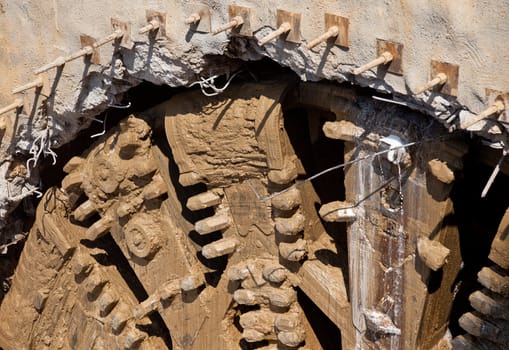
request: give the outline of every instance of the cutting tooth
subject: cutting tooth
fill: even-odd
[[[64,178],[61,183],[61,188],[67,193],[71,192],[71,190],[79,189],[82,183],[82,177],[80,173],[78,172],[73,172],[64,177]]]
[[[156,310],[157,310],[160,304],[160,298],[158,294],[152,294],[152,295],[147,298],[147,299],[136,306],[133,311],[133,316],[138,320],[139,320],[145,317]]]
[[[509,300],[501,296],[486,289],[482,291],[477,291],[473,293],[469,296],[469,300],[473,308],[482,313],[486,315],[490,316],[494,318],[503,319],[509,321]]]
[[[227,237],[229,238],[225,238],[215,241],[204,246],[203,247],[201,252],[204,257],[208,259],[216,258],[217,257],[232,254],[236,249],[239,243],[238,239]]]
[[[299,314],[294,312],[286,312],[288,313],[278,314],[278,315],[275,319],[274,324],[278,331],[291,331],[296,329],[301,326],[301,319]]]
[[[207,191],[191,197],[188,200],[186,206],[189,209],[194,211],[203,209],[215,206],[221,203],[221,197],[211,191]]]
[[[322,219],[328,222],[350,222],[355,221],[357,216],[356,211],[352,204],[353,203],[339,201],[335,201],[322,205],[319,211],[319,214]]]
[[[279,252],[281,256],[285,259],[289,261],[299,261],[305,258],[307,254],[307,243],[304,239],[300,239],[293,243],[280,242],[279,247]]]
[[[241,315],[239,319],[239,323],[243,329],[243,337],[246,341],[250,342],[254,342],[259,341],[264,339],[273,332],[274,324],[275,313],[268,310],[259,310],[247,312]]]
[[[487,288],[494,292],[501,294],[505,297],[509,297],[509,276],[507,276],[498,268],[494,266],[493,268],[484,267],[478,274],[478,278],[479,282]]]
[[[159,299],[162,300],[169,300],[171,299],[179,293],[180,293],[181,289],[181,281],[179,280],[174,280],[166,282],[158,291]]]
[[[283,169],[279,170],[270,170],[267,175],[269,180],[274,183],[277,184],[282,185],[286,185],[296,179],[298,175],[298,171],[293,163],[291,163]]]
[[[291,210],[297,207],[301,204],[301,197],[300,192],[297,188],[293,188],[283,193],[278,196],[274,197],[271,201],[272,206],[277,209],[282,210]]]
[[[74,157],[73,157],[64,165],[63,170],[65,173],[70,174],[70,173],[75,171],[84,163],[85,159],[81,157],[76,156]]]
[[[203,181],[202,177],[198,174],[194,172],[187,172],[189,173],[180,174],[179,179],[179,183],[183,186],[190,186],[195,185],[202,182]]]
[[[157,174],[152,178],[152,182],[149,183],[143,190],[143,196],[145,200],[149,200],[154,199],[166,193],[167,193],[167,188],[163,178],[158,174]]]
[[[103,278],[101,274],[97,272],[94,273],[95,270],[93,270],[86,280],[85,285],[85,289],[91,296],[96,297],[101,292],[104,287],[108,282],[107,280]]]
[[[203,275],[201,273],[198,273],[194,274],[190,274],[185,276],[181,281],[180,286],[183,291],[188,292],[196,289],[203,285],[205,282]]]
[[[123,345],[125,350],[129,350],[138,349],[140,345],[145,339],[146,338],[146,334],[133,327],[128,327],[123,334]]]
[[[462,350],[469,350],[476,349],[476,347],[473,340],[471,336],[467,335],[462,335],[455,337],[452,341],[453,349]]]
[[[266,280],[271,282],[274,283],[280,283],[284,281],[287,277],[287,270],[282,266],[278,264],[277,265],[276,263],[265,266],[263,270],[263,275]]]
[[[276,288],[269,288],[267,295],[271,305],[281,308],[287,308],[291,306],[297,299],[297,295],[294,289],[290,288],[286,289]]]
[[[305,217],[301,213],[297,212],[292,217],[288,218],[283,218],[279,217],[275,218],[275,228],[277,232],[283,235],[288,235],[293,236],[298,234],[304,230],[305,221]]]
[[[245,328],[242,333],[242,338],[247,342],[258,342],[262,341],[266,339],[266,334],[265,334],[254,329],[246,328]]]
[[[72,269],[73,271],[76,276],[85,276],[89,274],[92,270],[94,266],[92,261],[86,257],[82,254],[78,254],[73,261]]]
[[[130,309],[126,304],[122,303],[120,303],[115,309],[111,319],[111,329],[114,334],[118,334],[123,330],[126,325],[128,320],[132,317],[132,314]]]
[[[509,325],[505,322],[501,320],[494,320],[488,321],[481,318],[477,312],[472,313],[468,312],[460,317],[459,321],[459,325],[466,331],[474,336],[482,338],[487,339],[496,343],[502,343],[507,344],[509,341],[509,335],[504,335],[504,331]]]
[[[265,296],[252,290],[246,289],[239,289],[235,291],[233,295],[233,299],[239,304],[248,305],[257,305],[266,303],[267,299]]]
[[[303,329],[302,328],[298,328],[298,329],[291,331],[286,331],[278,332],[277,335],[278,340],[283,344],[289,347],[293,348],[298,347],[300,343],[302,343],[305,339],[305,333]]]
[[[332,139],[336,139],[351,142],[353,142],[361,136],[365,131],[363,128],[359,127],[353,123],[345,120],[339,121],[333,121],[325,122],[323,129],[325,136]]]
[[[438,159],[433,159],[428,162],[428,168],[435,178],[442,182],[446,184],[450,184],[454,182],[455,176],[453,170],[448,166],[447,162],[442,161]]]
[[[92,201],[88,200],[87,200],[74,210],[73,215],[75,220],[82,222],[86,220],[92,216],[97,212],[95,205]]]
[[[37,312],[40,313],[42,312],[45,306],[50,290],[45,288],[38,290],[35,295],[33,301],[33,305]]]
[[[217,214],[213,216],[206,218],[195,223],[195,230],[201,235],[210,233],[228,228],[230,225],[230,219],[228,215],[224,214]]]
[[[99,220],[94,223],[93,225],[88,228],[85,234],[85,238],[92,241],[97,239],[108,233],[112,226],[113,221],[110,217],[106,216]]]
[[[103,317],[107,316],[113,309],[117,304],[119,300],[119,298],[117,294],[111,287],[107,286],[103,289],[103,290],[100,296],[98,297],[97,302],[99,306],[100,316]]]
[[[424,263],[431,269],[435,271],[439,270],[446,262],[450,252],[450,250],[437,241],[430,240],[424,237],[419,237],[417,244],[417,251],[419,256]]]

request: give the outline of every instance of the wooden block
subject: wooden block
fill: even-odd
[[[243,24],[237,27],[232,29],[233,33],[244,36],[249,36],[249,37],[253,36],[252,19],[252,8],[248,7],[236,5],[229,5],[228,12],[229,16],[229,20],[232,21],[235,17],[240,16],[243,20]]]
[[[120,46],[125,48],[128,49],[132,49],[134,45],[134,44],[131,40],[131,30],[130,25],[128,22],[124,22],[114,18],[111,18],[111,24],[113,28],[113,30],[117,30],[119,29],[121,30],[123,34],[120,41]]]
[[[455,64],[448,63],[435,60],[431,60],[430,78],[433,79],[441,73],[445,74],[447,77],[447,81],[443,84],[439,90],[441,93],[453,96],[458,96],[459,71],[459,66]]]
[[[100,50],[92,44],[96,43],[96,39],[90,36],[85,34],[81,34],[80,37],[80,41],[81,47],[82,49],[88,47],[92,48],[92,53],[89,57],[90,62],[94,64],[99,65],[100,63]]]
[[[335,43],[336,45],[341,46],[347,48],[349,47],[349,33],[348,35],[349,27],[349,20],[348,18],[329,13],[325,13],[324,17],[325,24],[325,28],[329,28],[335,26],[337,26],[339,30],[339,34],[336,36]]]
[[[284,37],[285,41],[286,41],[298,44],[301,43],[300,27],[301,23],[301,14],[283,10],[279,9],[276,11],[277,25],[278,29],[283,23],[290,23],[290,30],[286,33]]]
[[[395,74],[402,75],[403,73],[403,67],[402,63],[403,55],[403,44],[391,41],[381,39],[377,39],[377,53],[380,57],[380,55],[385,52],[389,52],[393,57],[388,66],[387,71]]]

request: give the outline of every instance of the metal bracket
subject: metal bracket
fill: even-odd
[[[253,31],[251,26],[252,18],[252,9],[248,7],[241,6],[235,5],[229,5],[228,11],[229,15],[229,20],[232,21],[237,15],[243,18],[244,23],[238,27],[232,29],[231,32],[236,34],[250,37],[253,36]]]
[[[387,70],[388,72],[396,74],[401,75],[403,74],[402,63],[402,57],[403,49],[404,45],[400,43],[389,41],[381,39],[377,39],[377,55],[379,56],[385,52],[390,52],[393,57],[392,61],[389,64]]]
[[[339,29],[339,33],[336,38],[335,43],[336,45],[341,46],[347,48],[349,47],[349,37],[348,33],[349,25],[349,20],[348,18],[328,13],[325,13],[325,29],[332,28],[330,27],[337,26]]]
[[[509,123],[509,92],[503,92],[498,90],[487,88],[485,89],[486,99],[486,105],[489,106],[493,105],[497,100],[503,102],[506,107],[505,111],[504,111],[499,115],[498,120],[504,123]]]
[[[121,37],[120,46],[131,50],[134,45],[131,39],[131,31],[130,24],[126,22],[120,21],[114,18],[111,18],[111,24],[114,30],[120,29],[123,33],[123,36]]]
[[[166,39],[166,13],[154,10],[146,10],[146,17],[147,23],[151,23],[150,22],[155,19],[159,22],[159,28],[155,31],[156,35],[155,38],[158,39]]]
[[[438,74],[443,73],[447,76],[447,80],[445,84],[441,87],[440,92],[451,96],[457,96],[458,94],[459,69],[459,65],[439,61],[433,60],[431,61],[430,78],[434,79]]]
[[[298,44],[302,43],[301,42],[300,28],[301,20],[301,14],[278,9],[276,14],[277,20],[277,27],[279,28],[282,24],[286,22],[290,24],[291,28],[287,34],[283,35],[286,41]]]
[[[193,10],[188,14],[190,15],[194,13],[198,14],[200,16],[200,20],[196,23],[189,26],[194,31],[207,33],[211,32],[211,11],[209,6],[202,4],[196,4],[190,8]]]
[[[100,63],[100,51],[98,48],[94,48],[93,44],[97,41],[92,37],[85,34],[81,34],[80,36],[80,40],[81,46],[82,49],[87,46],[92,47],[93,49],[92,55],[88,56],[90,57],[90,62],[94,64],[99,65]]]

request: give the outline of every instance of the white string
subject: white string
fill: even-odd
[[[90,136],[91,139],[94,138],[104,135],[106,132],[106,123],[108,115],[108,113],[106,113],[103,121],[99,120],[96,120],[103,124],[103,128],[102,132],[94,134]]]
[[[231,82],[235,76],[241,72],[240,70],[232,74],[228,79],[224,86],[220,88],[215,86],[215,79],[221,75],[216,75],[206,78],[201,77],[200,80],[193,83],[188,86],[191,87],[199,83],[202,92],[205,96],[210,97],[218,95],[224,92],[228,87]],[[214,92],[209,92],[205,89],[211,89]]]
[[[256,190],[252,184],[248,180],[247,182],[250,187],[261,202],[265,202],[281,195],[291,190],[291,189],[299,187],[308,182],[310,182],[319,177],[325,174],[335,170],[343,168],[349,165],[387,153],[395,150],[404,148],[418,144],[433,141],[440,138],[436,138],[434,139],[430,139],[419,141],[412,142],[404,144],[400,146],[394,147],[375,153],[362,157],[328,168],[316,174],[280,191],[274,193],[266,197],[262,197]]]
[[[26,161],[26,167],[29,173],[31,168],[30,165],[32,162],[32,169],[36,167],[41,155],[46,156],[52,156],[52,165],[55,165],[56,163],[57,154],[51,149],[50,127],[48,125],[34,140],[30,148],[29,153],[33,156]]]

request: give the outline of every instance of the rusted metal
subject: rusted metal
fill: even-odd
[[[118,33],[118,30],[122,31],[122,35],[118,34],[115,38],[114,40],[118,38],[120,38],[120,42],[119,44],[120,46],[131,50],[134,44],[131,40],[131,36],[130,25],[128,22],[124,22],[114,18],[111,18],[111,24],[114,30],[114,33]]]
[[[155,32],[155,39],[161,39],[166,37],[166,13],[161,12],[153,10],[147,10],[146,15],[147,25],[139,29],[138,34],[144,34],[150,32]]]
[[[392,55],[392,59],[388,66],[387,71],[394,74],[402,75],[403,73],[402,61],[403,57],[403,51],[404,45],[400,43],[381,39],[377,39],[377,52],[380,57],[384,52],[388,52]]]
[[[279,29],[284,23],[288,23],[290,26],[290,30],[286,33],[285,38],[284,36],[285,41],[293,43],[300,44],[301,42],[300,28],[301,24],[301,14],[279,9],[278,9],[276,13],[277,25]]]
[[[446,94],[452,96],[458,96],[459,71],[459,65],[454,64],[435,60],[432,60],[431,63],[430,77],[434,78],[443,72],[447,77],[447,81],[443,83],[441,87],[438,91],[443,94]]]
[[[80,41],[82,50],[78,51],[83,53],[82,57],[86,55],[90,57],[89,58],[90,62],[94,64],[100,64],[100,54],[98,48],[97,48],[93,46],[96,41],[95,38],[85,34],[81,34],[80,37]]]
[[[336,45],[347,48],[349,47],[349,20],[348,18],[329,13],[325,13],[325,28],[329,28],[336,25],[339,29],[339,35],[336,36],[335,43]]]

